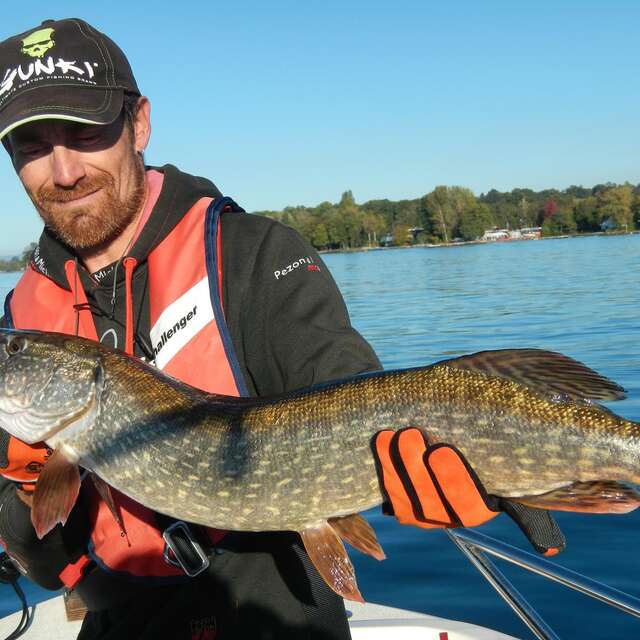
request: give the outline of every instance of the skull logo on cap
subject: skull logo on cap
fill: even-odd
[[[45,28],[34,32],[22,40],[22,47],[21,52],[28,56],[40,58],[50,49],[54,47],[55,43],[52,37],[55,29],[49,28]]]

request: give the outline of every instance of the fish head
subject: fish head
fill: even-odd
[[[12,435],[29,444],[45,441],[64,429],[95,413],[103,389],[104,375],[98,344],[90,341],[60,334],[30,331],[0,330],[0,427]]]

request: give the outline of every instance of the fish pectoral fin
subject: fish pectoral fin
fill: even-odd
[[[34,493],[31,514],[31,519],[37,536],[40,540],[59,523],[64,525],[77,499],[79,493],[81,480],[78,465],[69,461],[60,450],[55,450],[47,461],[38,477]]]
[[[509,498],[509,500],[521,503],[528,506],[545,509],[590,513],[629,513],[640,506],[640,493],[631,487],[616,481],[595,481],[593,482],[577,482],[544,494]]]
[[[624,388],[572,358],[559,353],[538,349],[506,349],[485,351],[440,362],[436,364],[480,373],[513,381],[546,396],[557,396],[574,400],[618,400],[626,397]]]
[[[301,537],[308,556],[328,586],[345,599],[364,602],[357,586],[354,569],[341,540],[336,532],[329,523],[325,522],[323,524],[305,529],[300,532]]]
[[[358,514],[353,514],[343,517],[330,518],[328,522],[343,540],[363,553],[369,555],[378,560],[383,560],[387,557],[377,540],[375,532],[366,519]]]

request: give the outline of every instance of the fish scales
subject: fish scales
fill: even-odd
[[[225,529],[299,531],[334,517],[359,512],[382,502],[370,446],[372,435],[382,429],[421,428],[432,443],[448,442],[461,450],[489,493],[509,498],[544,493],[577,481],[601,480],[605,468],[608,480],[638,481],[639,427],[594,404],[544,393],[512,380],[446,363],[408,370],[374,373],[271,398],[240,399],[205,394],[127,356],[83,340],[31,334],[22,362],[1,373],[0,416],[14,434],[19,428],[3,410],[18,398],[35,415],[44,403],[56,421],[69,423],[46,439],[51,445],[59,445],[114,487],[150,508],[180,519]],[[67,417],[75,411],[80,418]]]

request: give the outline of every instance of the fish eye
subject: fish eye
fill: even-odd
[[[6,344],[5,348],[8,355],[15,355],[23,351],[26,346],[26,340],[22,337],[11,337]]]

